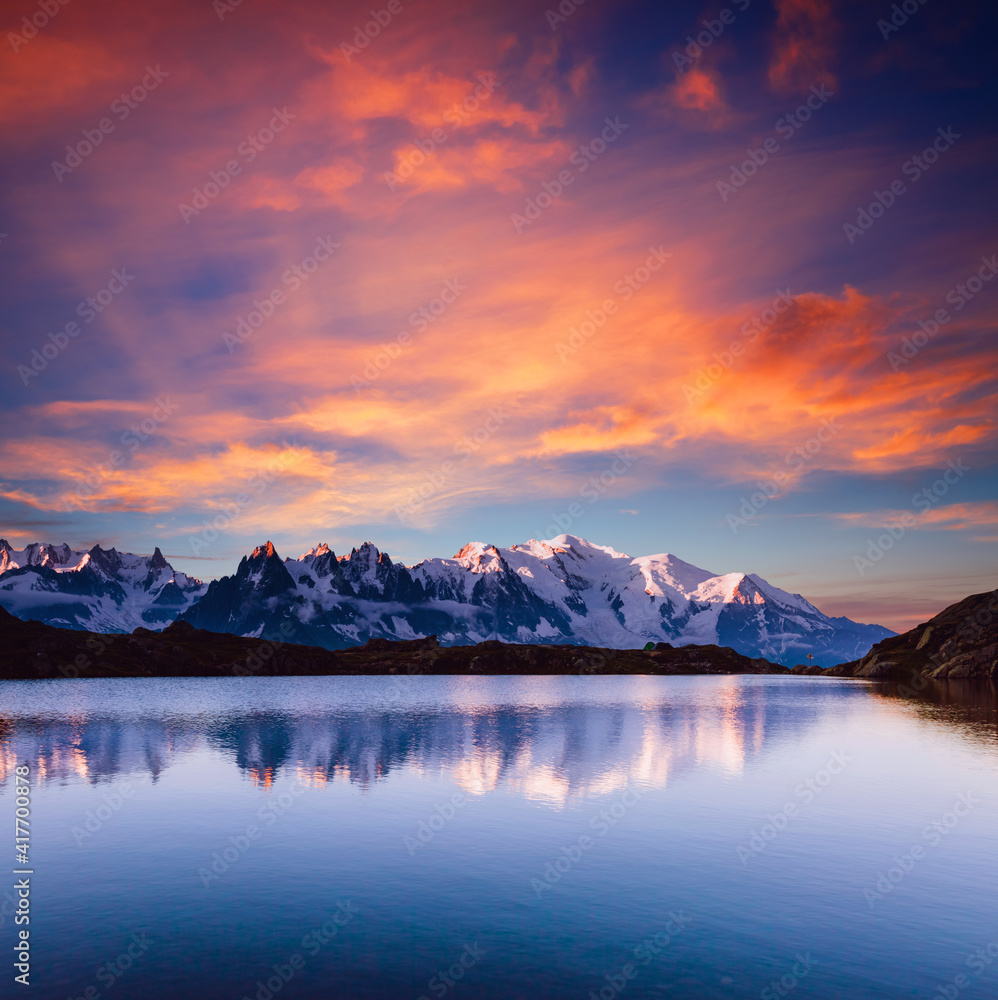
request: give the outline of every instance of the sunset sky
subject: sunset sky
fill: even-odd
[[[4,143],[0,205],[3,370],[0,533],[17,547],[38,540],[150,553],[157,544],[176,567],[206,579],[232,571],[241,555],[270,538],[284,557],[325,541],[339,554],[369,538],[400,561],[450,555],[471,539],[505,545],[567,531],[636,555],[668,551],[713,572],[752,571],[836,614],[903,630],[962,597],[996,587],[995,334],[998,317],[994,6],[927,2],[895,27],[890,3],[742,0],[708,3],[501,3],[401,0],[332,4],[220,0],[56,5],[52,16],[26,0],[5,5],[0,73]]]

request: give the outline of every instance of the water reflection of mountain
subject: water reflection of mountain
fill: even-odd
[[[998,748],[998,687],[990,680],[930,680],[917,677],[907,683],[881,682],[871,686],[871,692],[892,708],[912,714],[923,724],[957,730],[976,745],[987,745],[992,751]]]
[[[284,773],[315,785],[344,780],[368,790],[397,770],[447,774],[469,793],[480,794],[502,787],[556,807],[573,797],[610,792],[634,782],[660,788],[681,771],[700,764],[738,773],[774,739],[799,739],[826,712],[844,707],[834,698],[788,698],[779,687],[746,687],[734,678],[718,678],[709,699],[642,698],[620,704],[445,704],[437,708],[227,712],[217,719],[203,713],[154,716],[116,715],[100,712],[38,717],[22,714],[0,721],[0,781],[4,781],[15,756],[35,762],[36,781],[110,781],[120,774],[148,772],[155,779],[180,754],[206,751],[233,762],[254,783],[267,788]]]
[[[0,720],[0,733],[6,728],[6,737],[0,741],[0,786],[8,779],[16,759],[31,764],[34,783],[61,782],[76,779],[95,784],[112,781],[123,774],[146,773],[155,781],[179,752],[192,749],[197,741],[197,733],[171,721],[168,725],[150,720],[102,716],[89,718],[81,717]]]

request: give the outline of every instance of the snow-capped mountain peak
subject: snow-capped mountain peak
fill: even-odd
[[[676,593],[688,599],[692,597],[705,582],[717,578],[715,574],[692,565],[669,553],[663,553],[650,556],[639,557],[631,561],[632,565],[637,568],[646,583],[645,592],[661,596]]]
[[[85,552],[72,550],[68,544],[54,545],[47,543],[31,543],[21,550],[14,550],[6,539],[0,538],[0,574],[10,569],[32,566],[43,566],[59,571],[75,569]]]
[[[155,549],[153,554],[150,558],[148,563],[150,570],[160,570],[170,568],[168,563],[162,553],[158,545]]]
[[[276,557],[276,550],[272,542],[268,540],[263,546],[257,546],[250,555],[250,561],[254,562],[263,559],[271,559]]]
[[[303,561],[311,557],[314,559],[327,554],[331,551],[326,543],[320,543],[320,544],[311,548],[299,557],[298,561]],[[285,560],[285,562],[291,562],[290,558]]]
[[[479,542],[465,544],[452,559],[464,565],[473,573],[477,574],[501,571],[503,561],[496,546]]]
[[[530,539],[526,544],[511,546],[516,550],[527,551],[543,559],[546,554],[564,554],[580,560],[592,558],[608,557],[612,559],[631,559],[626,553],[621,553],[609,546],[601,546],[571,534],[561,534],[547,540]]]

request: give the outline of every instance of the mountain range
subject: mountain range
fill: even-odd
[[[165,626],[174,620],[177,614],[205,592],[208,585],[172,568],[157,547],[150,557],[119,553],[113,548],[106,550],[97,545],[86,551],[73,550],[67,545],[31,544],[20,550],[14,550],[5,539],[0,539],[0,605],[18,618],[38,620],[54,626],[98,632],[126,632],[140,626]]]
[[[340,557],[323,544],[294,559],[281,559],[269,541],[242,559],[235,573],[207,584],[172,569],[158,548],[150,558],[93,547],[87,553],[41,543],[16,551],[0,538],[0,605],[22,619],[35,619],[60,627],[99,632],[125,632],[180,620],[200,629],[336,649],[360,645],[373,638],[400,640],[436,635],[442,645],[465,645],[490,640],[537,644],[570,644],[627,649],[653,642],[728,646],[742,654],[793,666],[810,654],[825,667],[864,656],[873,644],[895,634],[890,629],[825,615],[801,596],[781,590],[752,573],[713,574],[666,553],[635,558],[570,535],[503,548],[478,542],[466,545],[452,559],[429,559],[410,567],[395,562],[369,542]]]

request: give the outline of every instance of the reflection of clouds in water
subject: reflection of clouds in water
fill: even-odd
[[[540,678],[525,687],[522,679],[434,678],[438,702],[404,710],[388,706],[367,678],[326,679],[336,695],[304,705],[301,698],[282,707],[271,684],[260,689],[260,708],[222,703],[216,715],[200,706],[214,681],[185,682],[180,693],[195,697],[193,706],[156,684],[145,704],[117,704],[116,681],[88,682],[106,687],[88,712],[74,700],[72,715],[59,716],[57,695],[42,715],[32,715],[27,705],[4,720],[6,737],[0,745],[0,781],[16,756],[35,762],[36,781],[100,783],[124,772],[149,772],[154,779],[180,755],[197,752],[233,762],[258,788],[269,789],[283,774],[315,787],[342,781],[368,791],[397,771],[448,778],[472,797],[501,789],[555,809],[581,797],[609,795],[631,785],[662,789],[675,774],[695,767],[714,768],[735,776],[774,739],[797,740],[826,713],[845,710],[848,700],[865,697],[864,688],[824,682],[824,698],[805,693],[806,681],[760,682],[738,678],[615,678],[597,688],[607,700],[601,704],[592,688],[578,701],[576,678]],[[522,697],[503,697],[504,681]]]

